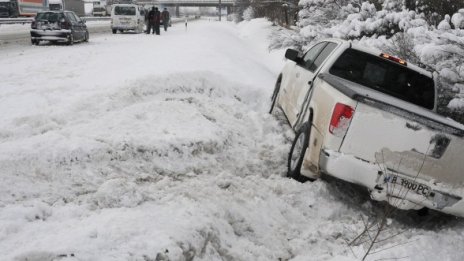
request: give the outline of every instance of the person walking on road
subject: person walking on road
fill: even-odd
[[[161,13],[161,17],[163,21],[164,31],[167,31],[168,26],[170,22],[170,15],[168,11],[167,12],[167,8],[164,8],[163,12]]]
[[[150,34],[150,33],[153,29],[153,35],[155,32],[155,7],[151,7],[153,8],[148,12],[147,17],[147,29],[146,34]]]
[[[155,8],[154,15],[154,27],[156,34],[156,35],[160,35],[160,26],[161,14],[159,10],[157,9],[159,8]]]

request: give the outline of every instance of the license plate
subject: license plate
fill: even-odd
[[[404,178],[397,176],[389,176],[385,178],[386,182],[397,185],[402,186],[404,191],[408,191],[413,192],[417,194],[422,195],[426,197],[431,193],[431,188],[428,186],[409,179]]]

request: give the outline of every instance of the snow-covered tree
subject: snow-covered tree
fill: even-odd
[[[254,18],[255,18],[254,11],[252,7],[250,6],[244,10],[243,15],[243,19],[247,21],[249,21]]]

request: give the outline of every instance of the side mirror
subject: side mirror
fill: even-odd
[[[285,58],[286,58],[295,62],[298,63],[300,59],[299,60],[298,54],[299,56],[299,52],[293,49],[287,49],[285,54]]]
[[[81,18],[82,23],[86,23],[86,20]]]

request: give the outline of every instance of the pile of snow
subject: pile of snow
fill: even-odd
[[[204,21],[189,24],[189,29],[174,26],[160,36],[126,34],[91,36],[90,43],[70,46],[42,45],[0,51],[1,71],[0,114],[0,260],[302,260],[357,260],[368,249],[363,245],[349,247],[347,243],[364,229],[364,221],[374,218],[381,209],[358,190],[343,183],[320,181],[302,184],[284,177],[287,155],[293,132],[267,112],[275,80],[283,64],[282,51],[269,53],[266,47],[272,24],[263,20],[253,20],[239,25]],[[398,218],[389,222],[385,236],[399,234],[381,244],[386,250],[373,255],[372,259],[409,256],[411,260],[438,259],[461,260],[464,256],[460,249],[464,228],[461,220],[435,214],[425,226],[417,225],[409,214],[400,214]],[[405,245],[393,248],[398,242]]]

